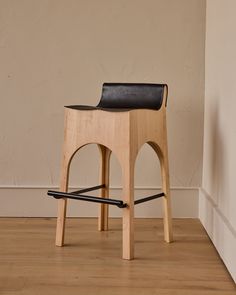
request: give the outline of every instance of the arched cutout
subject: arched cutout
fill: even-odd
[[[162,151],[158,144],[152,141],[148,141],[147,143],[151,146],[156,153],[159,159],[161,165],[162,165],[164,156]]]
[[[120,172],[118,174],[120,180],[122,171],[121,168],[120,160],[113,151],[104,145],[99,143],[88,143],[81,146],[75,150],[68,161],[67,169],[68,181],[67,179],[68,184],[72,182],[73,187],[78,186],[76,187],[85,186],[90,186],[95,185],[99,183],[99,174],[102,158],[102,149],[105,148],[110,151],[110,163],[112,159],[112,163],[110,165],[115,163],[117,169],[119,167]],[[81,177],[81,181],[77,182],[76,181],[77,176],[75,176],[78,172],[81,176],[81,169],[76,167],[82,167],[83,172],[83,177]],[[88,152],[84,148],[89,146],[91,146],[90,153],[90,157],[88,157]],[[87,177],[91,178],[91,170],[93,170],[92,175],[92,183],[87,181]],[[72,160],[75,160],[80,151],[84,154],[80,155],[72,165]],[[78,161],[82,161],[82,165],[78,163]],[[88,159],[91,164],[88,166]],[[117,175],[114,171],[111,174]],[[96,146],[96,149],[93,148]],[[117,186],[117,183],[114,184]],[[96,160],[99,159],[99,161]]]
[[[92,162],[89,168],[87,165],[88,158],[88,154],[86,158],[86,163],[83,159],[83,167],[86,167],[86,170],[82,169],[83,177],[85,173],[91,178],[91,171],[97,170],[97,173],[93,174],[93,179],[92,183],[87,181],[87,175],[84,179],[86,186],[84,187],[90,187],[100,185],[102,184],[106,186],[100,190],[100,194],[99,192],[99,197],[105,198],[109,198],[109,176],[110,158],[112,151],[104,145],[96,143],[97,150],[95,151],[99,153],[99,161],[95,161],[94,155],[92,158]],[[77,166],[75,171],[72,167],[73,164],[79,164],[75,162],[71,160],[75,159],[76,155],[79,151],[84,150],[84,147],[90,145],[95,145],[91,143],[78,147],[74,153],[73,153],[68,161],[67,170],[67,183],[69,185],[71,172],[74,174],[81,175],[81,170],[78,172]],[[104,204],[100,204],[100,211],[98,225],[99,230],[108,230],[108,205]],[[97,214],[94,212],[95,208],[93,206],[92,211],[95,215]],[[93,167],[98,163],[96,170]],[[81,188],[81,186],[76,186],[76,188]],[[119,159],[117,159],[117,160],[119,164]],[[93,151],[95,150],[90,150]],[[81,161],[81,156],[80,159]]]
[[[135,182],[141,187],[151,187],[160,186],[160,181],[159,183],[157,182],[161,175],[160,172],[160,163],[155,150],[147,143],[145,143],[140,148],[136,157],[135,164]]]
[[[161,193],[162,190],[159,192],[156,190],[162,187],[161,163],[160,162],[161,152],[158,146],[156,147],[154,143],[150,142],[145,142],[141,147],[138,152],[135,163],[134,172],[134,185],[137,191],[135,195],[135,200],[149,196],[154,195],[157,193]],[[142,204],[142,206],[135,206],[135,216],[140,217],[148,216],[151,217],[160,217],[163,215],[161,203],[161,199],[157,199],[152,201],[151,207],[149,202]]]
[[[116,155],[116,152],[112,150],[107,146],[104,145],[104,144],[96,142],[97,143],[93,142],[89,142],[89,143],[84,144],[79,147],[71,154],[70,153],[70,157],[67,160],[67,169],[66,173],[68,177],[67,183],[68,182],[69,182],[70,167],[71,165],[72,160],[78,152],[86,146],[90,145],[94,145],[98,146],[98,150],[99,150],[99,146],[102,146],[106,148],[111,151],[111,155],[114,155],[116,159],[119,163],[120,167],[122,167],[120,157],[119,159],[119,155]],[[101,153],[100,154],[101,156]]]
[[[68,181],[69,183],[69,187],[78,188],[83,187],[87,187],[92,186],[98,183],[99,175],[99,163],[98,159],[100,159],[100,154],[96,144],[88,144],[90,145],[85,145],[78,149],[76,151],[71,157],[70,162],[68,169],[69,177]]]

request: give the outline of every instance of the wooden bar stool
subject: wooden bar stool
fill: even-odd
[[[58,211],[56,237],[56,246],[63,246],[64,240],[67,198],[78,200],[101,203],[101,207],[99,219],[99,230],[108,230],[108,206],[113,205],[117,206],[123,210],[123,259],[133,259],[134,255],[134,231],[133,227],[134,211],[134,205],[148,201],[156,198],[163,197],[164,211],[164,238],[166,242],[172,242],[172,226],[170,196],[166,120],[167,84],[161,84],[107,83],[104,83],[100,102],[96,107],[76,105],[74,106],[66,106],[65,113],[64,143],[61,172],[60,192],[54,191],[48,191],[48,195],[58,199]],[[68,186],[69,170],[71,161],[76,152],[82,147],[95,142],[99,148],[101,156],[101,168],[100,185],[86,189],[68,193]],[[137,155],[140,149],[144,143],[148,143],[154,150],[159,158],[161,166],[162,182],[162,193],[147,197],[134,201],[134,168]],[[121,200],[109,198],[109,160],[112,152],[116,155],[121,166],[123,191]],[[101,189],[101,197],[88,196],[83,194],[96,189]]]

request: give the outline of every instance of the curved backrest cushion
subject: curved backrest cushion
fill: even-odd
[[[156,84],[134,83],[104,83],[103,86],[101,99],[97,107],[104,108],[118,108],[141,109],[160,109],[162,105],[164,93],[164,88],[168,86],[165,84]]]

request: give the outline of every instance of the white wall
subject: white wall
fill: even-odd
[[[204,145],[203,168],[203,176],[202,189],[200,193],[200,208],[199,212],[201,220],[219,253],[235,281],[236,281],[236,175],[235,171],[236,167],[236,84],[236,20],[235,16],[236,6],[236,0],[207,0],[206,27],[206,53],[205,58],[206,62],[205,101]]]
[[[0,216],[30,216],[55,215],[56,204],[45,198],[46,188],[58,187],[60,158],[63,130],[63,106],[69,104],[96,104],[100,98],[101,86],[104,81],[137,82],[165,82],[169,84],[168,118],[171,187],[174,203],[174,216],[190,216],[194,217],[198,216],[197,195],[201,179],[204,83],[205,0],[103,0],[99,1],[89,0],[20,0],[0,0],[0,97],[1,101],[0,116]],[[148,147],[144,147],[139,156],[137,164],[135,186],[139,188],[136,194],[152,193],[160,184],[160,176],[158,163],[153,151]],[[72,165],[72,174],[70,185],[84,187],[97,184],[98,178],[98,154],[96,148],[91,146],[77,155]],[[120,168],[116,160],[112,158],[112,171],[111,186],[120,188]],[[92,214],[90,209],[81,204],[71,211],[71,215]],[[141,209],[140,215],[147,216],[158,214],[150,202],[147,211]]]

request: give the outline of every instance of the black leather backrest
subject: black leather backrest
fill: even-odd
[[[160,109],[162,105],[164,92],[164,88],[168,89],[166,84],[155,84],[133,83],[104,83],[103,86],[101,99],[97,107],[104,108],[118,108],[141,109]]]

